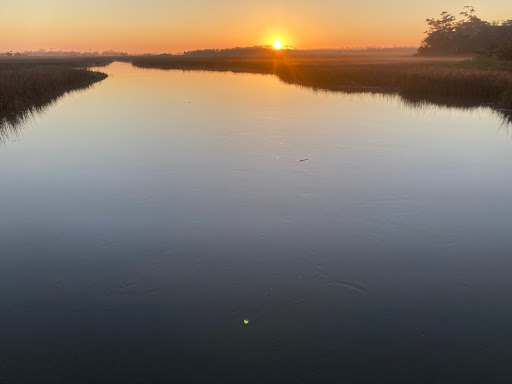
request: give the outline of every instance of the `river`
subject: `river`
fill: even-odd
[[[114,63],[102,69],[110,77],[85,91],[67,94],[5,139],[0,148],[0,382],[9,384],[46,382],[59,383],[362,383],[507,382],[511,380],[512,299],[512,141],[506,125],[491,108],[457,109],[435,106],[414,107],[395,96],[322,92],[282,83],[274,76],[193,71],[136,69],[127,63]]]

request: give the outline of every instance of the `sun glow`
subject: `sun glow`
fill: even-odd
[[[274,47],[274,49],[279,50],[281,49],[283,45],[281,41],[274,41],[273,45]]]

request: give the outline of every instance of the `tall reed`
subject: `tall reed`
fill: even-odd
[[[14,125],[27,114],[43,107],[62,95],[69,91],[84,88],[107,77],[107,75],[84,68],[76,68],[70,65],[37,65],[22,63],[0,63],[0,130],[7,125]]]

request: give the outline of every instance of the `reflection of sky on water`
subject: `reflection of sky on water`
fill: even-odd
[[[18,142],[7,141],[0,151],[0,199],[3,203],[0,224],[0,301],[4,303],[0,331],[0,360],[5,382],[32,383],[45,376],[56,382],[204,382],[213,376],[232,381],[257,382],[271,376],[290,382],[313,382],[318,377],[355,382],[378,382],[384,377],[397,377],[396,382],[434,382],[435,377],[464,378],[468,381],[507,377],[508,325],[512,319],[510,269],[512,188],[510,139],[491,110],[484,108],[468,111],[434,107],[411,110],[397,98],[315,92],[283,84],[271,76],[195,72],[139,70],[117,62],[104,69],[112,75],[93,89],[64,97],[21,131]]]

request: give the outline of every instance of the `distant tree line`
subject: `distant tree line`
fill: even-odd
[[[185,51],[183,54],[186,56],[252,56],[271,55],[273,51],[272,46],[255,46],[251,47],[239,47],[224,49],[209,49],[189,51]]]
[[[512,60],[512,20],[488,22],[481,19],[476,15],[475,9],[471,6],[466,6],[460,14],[462,18],[458,19],[453,15],[447,12],[442,12],[439,19],[427,19],[426,21],[429,28],[426,32],[426,36],[418,50],[418,54],[423,55],[454,55],[473,54],[505,60]]]
[[[55,51],[53,50],[47,51],[44,49],[40,49],[36,51],[31,51],[15,52],[11,51],[5,52],[0,52],[0,56],[14,57],[27,56],[60,56],[83,57],[109,56],[128,56],[128,53],[111,50],[101,52],[95,51],[77,52],[79,51]]]

